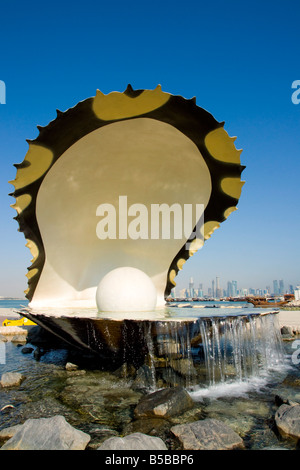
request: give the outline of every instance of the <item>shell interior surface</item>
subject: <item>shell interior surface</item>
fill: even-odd
[[[175,277],[188,258],[194,254],[220,225],[236,208],[242,187],[241,174],[244,168],[240,163],[240,150],[235,150],[234,141],[212,115],[195,104],[195,100],[189,100],[163,92],[159,86],[154,90],[134,90],[129,85],[124,93],[115,92],[105,95],[98,91],[95,97],[81,102],[64,113],[58,112],[55,120],[41,130],[35,141],[29,141],[29,149],[22,164],[18,164],[13,193],[19,228],[24,234],[33,258],[27,274],[28,284],[26,295],[32,307],[96,307],[96,294],[98,285],[107,274],[116,269],[124,267],[136,268],[146,274],[155,287],[157,294],[157,307],[163,305],[175,284]],[[112,287],[112,296],[121,295],[122,282]],[[163,214],[167,217],[169,226],[164,226]],[[188,230],[183,222],[189,217]]]

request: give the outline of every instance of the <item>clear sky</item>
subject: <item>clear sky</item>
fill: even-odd
[[[15,200],[7,195],[14,189],[7,181],[14,179],[16,171],[12,164],[22,162],[28,148],[26,140],[38,137],[37,125],[45,126],[56,117],[56,109],[65,110],[96,93],[97,88],[105,93],[124,90],[129,82],[136,89],[152,89],[161,83],[163,91],[188,98],[197,96],[197,104],[212,113],[217,120],[225,122],[225,128],[230,136],[237,136],[236,147],[243,148],[242,163],[247,167],[243,174],[245,184],[237,210],[205,244],[204,248],[188,261],[177,279],[178,288],[185,286],[192,275],[196,284],[201,282],[207,287],[218,274],[223,288],[228,280],[237,279],[240,287],[264,287],[271,284],[273,279],[284,279],[285,284],[300,284],[300,261],[299,250],[300,106],[292,103],[292,83],[300,78],[299,46],[300,42],[300,0],[266,0],[164,1],[72,1],[47,2],[11,0],[0,4],[1,27],[0,32],[1,47],[0,78],[6,85],[6,104],[0,104],[0,172],[1,176],[0,201],[0,243],[1,249],[0,296],[21,296],[27,285],[26,273],[32,257],[13,217],[17,214],[10,206]]]

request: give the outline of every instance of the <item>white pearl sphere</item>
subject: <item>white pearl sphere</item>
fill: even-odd
[[[96,293],[96,302],[99,311],[108,312],[135,312],[150,311],[155,309],[157,301],[157,291],[150,277],[142,271],[136,268],[128,267],[120,267],[111,271],[103,277],[98,286]]]

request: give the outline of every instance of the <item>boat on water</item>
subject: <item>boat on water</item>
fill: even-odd
[[[285,306],[287,304],[292,300],[294,296],[290,294],[287,294],[281,297],[247,297],[247,302],[252,304],[255,307],[262,307],[269,308]]]

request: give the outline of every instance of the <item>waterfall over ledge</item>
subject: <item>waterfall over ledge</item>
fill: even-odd
[[[171,386],[182,386],[192,391],[196,387],[204,388],[236,382],[246,382],[252,378],[260,376],[284,363],[284,358],[277,312],[251,313],[241,313],[233,315],[200,316],[196,318],[160,317],[149,320],[129,318],[124,320],[109,318],[65,315],[60,311],[59,317],[48,313],[37,313],[31,309],[23,309],[20,313],[74,346],[91,351],[99,357],[100,364],[113,368],[124,367],[124,374],[131,365],[137,370],[142,370],[149,388],[154,389]]]

